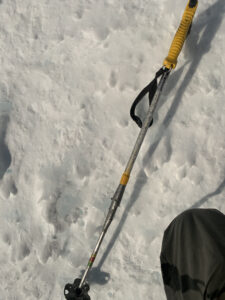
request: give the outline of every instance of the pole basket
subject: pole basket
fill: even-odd
[[[67,300],[91,300],[90,296],[88,294],[89,289],[89,285],[86,283],[85,282],[80,289],[79,286],[81,281],[82,280],[78,278],[76,279],[75,279],[73,284],[67,283],[64,289],[64,295]]]

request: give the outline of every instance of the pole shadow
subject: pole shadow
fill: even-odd
[[[0,114],[0,180],[2,179],[4,175],[11,163],[11,156],[8,148],[5,142],[5,140],[6,132],[9,121],[9,116],[5,114],[1,114],[1,111]]]
[[[194,208],[198,208],[202,206],[205,203],[211,198],[222,193],[225,188],[225,178],[223,181],[214,192],[208,194],[198,201],[191,206],[190,209]]]
[[[217,0],[215,4],[212,5],[198,15],[192,27],[192,31],[186,42],[186,48],[188,48],[191,61],[185,76],[173,100],[173,102],[170,108],[158,130],[158,138],[155,143],[151,145],[143,159],[143,164],[145,166],[154,153],[158,146],[162,137],[166,132],[177,111],[179,103],[198,67],[204,55],[210,50],[213,39],[221,24],[225,8],[225,0]],[[102,271],[101,269],[103,265],[114,245],[125,223],[128,216],[128,213],[138,198],[143,188],[147,181],[147,177],[144,170],[140,170],[137,176],[137,180],[134,186],[130,199],[125,208],[120,221],[97,267],[93,268],[90,272],[89,278],[89,282],[93,282],[95,276],[94,283],[102,284],[106,284],[110,278],[109,274]],[[169,83],[165,88],[165,93],[168,94],[177,83],[184,69],[188,63],[187,63],[182,68],[170,75]],[[225,183],[224,181],[214,193],[208,195],[199,201],[202,203],[211,196],[217,194],[217,192],[225,187]],[[165,101],[164,99],[156,111],[156,114]],[[107,274],[107,279],[103,280],[105,274]]]

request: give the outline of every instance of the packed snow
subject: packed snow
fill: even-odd
[[[40,0],[0,0],[0,57],[1,61],[0,78],[0,288],[0,300],[64,299],[63,293],[64,285],[82,275],[98,237],[113,195],[140,130],[129,116],[130,105],[141,89],[152,80],[167,55],[169,47],[186,5],[186,1],[170,0]],[[154,116],[154,124],[148,132],[138,157],[120,207],[102,245],[89,279],[90,295],[93,300],[114,299],[118,300],[155,299],[165,300],[159,257],[164,230],[176,215],[191,207],[216,208],[225,214],[225,39],[225,0],[199,0],[199,5],[190,34],[179,58],[177,68],[171,73]],[[147,106],[146,102],[140,110],[143,116]]]

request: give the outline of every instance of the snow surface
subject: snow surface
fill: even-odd
[[[187,2],[175,0],[40,0],[0,0],[0,9],[0,176],[0,300],[63,299],[63,288],[66,283],[81,275],[94,248],[112,196],[121,176],[139,131],[129,116],[129,109],[138,92],[151,80],[162,64]],[[159,260],[163,231],[176,215],[191,207],[214,207],[225,213],[225,43],[225,0],[200,0],[192,31],[179,58],[178,66],[171,74],[156,112],[153,126],[147,135],[135,165],[121,205],[103,243],[89,278],[91,299],[131,299],[165,300]]]

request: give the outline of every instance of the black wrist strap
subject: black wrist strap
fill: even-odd
[[[145,96],[147,94],[148,94],[149,102],[149,106],[151,105],[152,101],[158,86],[157,79],[162,76],[162,75],[167,69],[166,70],[163,66],[156,74],[155,77],[139,94],[134,101],[131,107],[130,111],[130,115],[131,117],[141,129],[142,127],[142,122],[140,118],[135,114],[135,111],[136,107]],[[149,126],[150,127],[153,123],[153,119],[152,121]]]

